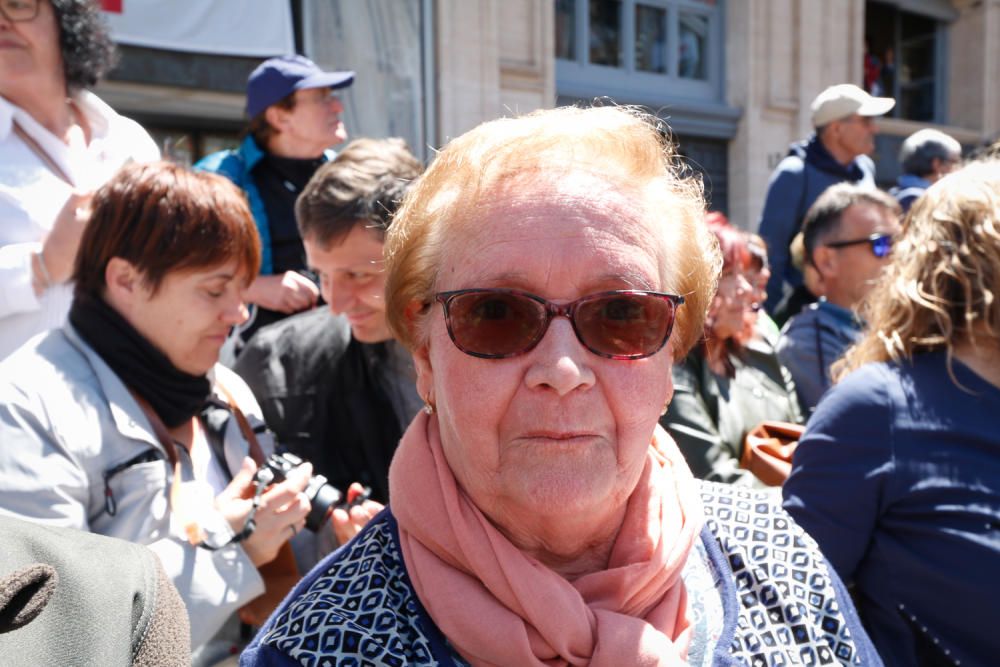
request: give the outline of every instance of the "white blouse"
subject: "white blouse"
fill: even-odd
[[[91,129],[91,140],[88,146],[67,146],[22,109],[0,96],[0,359],[4,358],[36,334],[61,325],[65,320],[72,298],[72,286],[64,284],[51,286],[40,296],[35,295],[32,285],[31,255],[39,251],[59,212],[73,190],[91,191],[103,184],[123,165],[132,160],[145,162],[159,159],[159,150],[147,132],[135,122],[118,114],[95,95],[87,91],[82,91],[73,97],[77,107],[86,117]],[[72,181],[72,186],[51,170],[14,130],[14,120],[38,144]]]

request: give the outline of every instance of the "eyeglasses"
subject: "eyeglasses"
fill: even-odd
[[[831,242],[823,244],[828,247],[839,248],[868,243],[871,245],[871,250],[875,257],[880,258],[885,258],[890,254],[893,243],[893,235],[884,233],[874,233],[869,236],[864,238]]]
[[[295,100],[295,104],[326,104],[341,100],[335,89],[327,88],[304,89],[296,93]]]
[[[26,22],[34,20],[38,16],[39,4],[38,0],[0,0],[0,14],[10,22]]]
[[[651,291],[627,290],[608,291],[589,295],[567,304],[555,304],[541,297],[517,289],[470,289],[442,292],[435,295],[435,300],[442,303],[448,332],[456,347],[470,356],[495,359],[509,358],[530,352],[544,336],[553,317],[562,316],[569,318],[579,342],[596,355],[610,359],[625,360],[649,357],[657,352],[666,344],[673,326],[677,307],[684,303],[684,297]]]

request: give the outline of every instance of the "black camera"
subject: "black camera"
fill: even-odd
[[[310,503],[311,508],[307,516],[305,526],[313,532],[318,532],[327,521],[333,510],[344,502],[344,494],[328,482],[324,476],[315,474],[310,479],[304,491]],[[257,484],[263,484],[280,483],[286,479],[287,473],[304,463],[303,459],[287,451],[271,454],[257,472]],[[264,471],[271,471],[269,475]]]

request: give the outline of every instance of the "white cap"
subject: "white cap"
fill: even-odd
[[[839,84],[827,88],[816,97],[811,104],[812,120],[813,126],[818,128],[834,121],[843,119],[855,114],[863,116],[882,116],[895,106],[895,99],[884,97],[873,97],[857,86],[852,84]]]

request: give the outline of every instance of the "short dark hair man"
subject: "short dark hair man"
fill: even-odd
[[[899,161],[903,172],[897,179],[897,185],[889,191],[898,200],[905,214],[913,203],[929,186],[954,169],[961,159],[961,145],[952,137],[940,131],[927,127],[912,134],[904,140],[899,153]]]
[[[305,274],[306,258],[294,214],[295,199],[318,168],[335,156],[330,147],[346,141],[347,133],[340,116],[344,108],[334,91],[351,86],[355,73],[346,71],[325,72],[309,59],[296,55],[268,59],[257,67],[248,77],[246,107],[249,118],[246,135],[237,149],[218,152],[205,157],[194,168],[223,174],[246,192],[262,243],[262,263],[259,275],[247,292],[247,301],[257,306],[250,321],[241,327],[241,337],[246,340],[261,326],[278,320],[287,315],[313,307],[320,293],[312,279]]]
[[[789,320],[782,330],[776,349],[779,360],[792,374],[801,407],[808,415],[830,384],[829,368],[861,335],[861,323],[855,311],[880,275],[888,259],[894,238],[900,231],[900,207],[893,197],[876,189],[844,183],[832,186],[819,197],[807,213],[802,230],[805,262],[815,270],[820,299]]]
[[[329,306],[292,317],[259,331],[238,358],[235,369],[248,383],[260,403],[266,422],[282,444],[314,464],[314,470],[343,491],[354,481],[371,487],[374,500],[384,503],[388,497],[388,466],[404,429],[423,404],[416,392],[415,375],[409,353],[394,340],[386,322],[382,250],[384,237],[400,200],[423,167],[400,139],[352,141],[337,158],[319,169],[301,194],[295,207],[309,265],[320,277],[322,294]]]
[[[781,324],[784,318],[777,310],[786,293],[802,287],[802,274],[789,262],[789,246],[799,229],[806,212],[823,191],[835,183],[848,182],[874,187],[875,165],[868,156],[874,149],[875,127],[873,117],[883,115],[893,108],[895,102],[892,98],[873,97],[852,83],[827,87],[811,103],[811,119],[816,132],[809,139],[793,144],[771,177],[758,231],[767,244],[772,274],[767,287],[766,308]],[[791,307],[789,314],[797,313],[797,307]]]

